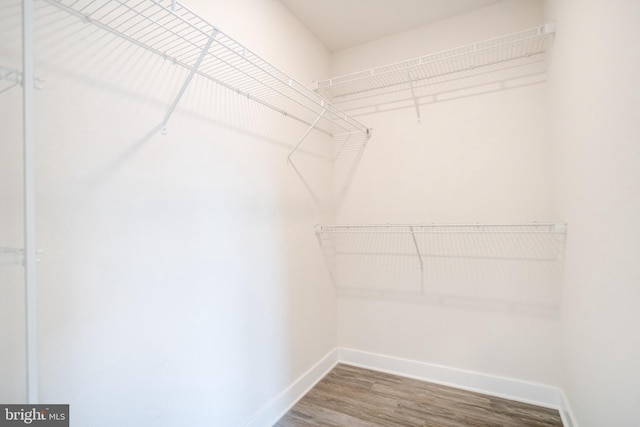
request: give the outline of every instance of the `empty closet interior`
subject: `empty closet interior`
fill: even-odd
[[[630,183],[639,181],[634,110],[640,98],[632,82],[640,67],[638,55],[619,49],[619,41],[640,36],[632,24],[640,11],[633,2],[496,0],[421,3],[405,0],[407,9],[434,16],[401,28],[392,27],[390,2],[314,2],[287,0],[190,1],[160,0],[4,0],[0,8],[0,330],[0,404],[70,403],[73,424],[103,426],[177,425],[270,426],[338,362],[437,382],[558,409],[565,425],[628,425],[638,371],[631,362],[640,349],[632,337],[640,320],[628,303],[640,296],[634,284],[640,277],[630,258],[640,240],[638,200]],[[348,39],[355,31],[388,25],[389,29],[367,39]],[[630,397],[604,404],[604,388]],[[611,365],[606,379],[595,379],[594,366]],[[607,37],[586,40],[596,29]]]

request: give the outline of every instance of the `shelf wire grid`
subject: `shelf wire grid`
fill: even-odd
[[[213,37],[213,42],[197,67],[196,74],[213,81],[237,93],[276,111],[311,126],[316,119],[326,110],[321,120],[317,123],[316,128],[329,135],[356,133],[367,134],[368,129],[317,94],[275,67],[177,1],[167,0],[43,0],[48,3],[135,44],[189,70],[195,68],[208,41]]]
[[[380,91],[387,88],[402,87],[407,91],[411,85],[426,85],[430,81],[440,83],[459,78],[462,72],[467,78],[475,73],[481,75],[486,67],[540,56],[546,53],[553,41],[554,30],[552,25],[548,24],[495,38],[399,62],[316,82],[316,91],[329,99],[335,100],[373,91]]]
[[[561,283],[566,225],[535,223],[531,224],[503,225],[457,224],[453,225],[335,225],[317,226],[316,233],[338,290],[365,293],[381,293],[387,295],[419,295],[545,305],[558,304]]]

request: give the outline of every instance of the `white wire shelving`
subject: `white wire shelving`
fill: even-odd
[[[427,93],[424,88],[455,81],[457,90],[477,84],[479,78],[487,79],[487,75],[513,68],[541,61],[552,44],[556,25],[551,23],[467,45],[395,63],[369,69],[316,82],[314,89],[320,94],[338,104],[369,97],[401,92],[406,94],[417,106],[419,97]]]
[[[365,137],[369,134],[369,129],[337,108],[321,96],[298,82],[266,61],[176,0],[43,0],[48,3],[66,11],[84,21],[99,27],[190,71],[189,76],[183,87],[182,93],[194,75],[202,76],[262,105],[306,124],[331,136],[343,134],[359,134]],[[170,115],[181,95],[181,93],[169,110]]]
[[[566,223],[531,223],[527,224],[441,224],[365,225],[316,225],[316,234],[335,284],[338,290],[361,294],[430,296],[501,301],[506,302],[552,305],[558,302],[562,271]]]

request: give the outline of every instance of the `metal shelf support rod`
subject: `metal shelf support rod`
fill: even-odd
[[[169,108],[160,125],[163,132],[167,132],[165,126],[173,113],[195,74],[196,74],[197,70],[210,48],[210,47],[218,33],[215,29],[210,36],[205,46],[202,50],[196,62],[191,69],[180,90]]]
[[[421,253],[414,232],[413,226],[408,227],[410,230],[414,246],[415,247],[419,262],[420,266],[421,274],[421,291],[424,295],[424,266]]]
[[[287,158],[287,162],[290,163],[290,159],[292,155],[299,147],[309,134],[315,127],[322,118],[327,111],[327,108],[324,108],[320,115],[319,115],[307,130],[294,147],[288,155]]]
[[[413,226],[409,227],[411,234],[414,246],[415,247],[418,258],[420,265],[420,269],[424,271],[424,267],[421,254],[420,251],[414,231]]]
[[[417,121],[420,122],[421,120],[420,110],[419,105],[418,99],[416,96],[414,88],[414,81],[409,72],[408,77],[410,85],[411,93],[413,100],[417,116]]]

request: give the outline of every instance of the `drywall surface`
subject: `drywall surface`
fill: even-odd
[[[187,76],[186,71],[153,54],[42,3],[36,15],[36,73],[46,79],[45,89],[37,93],[37,160],[38,246],[46,251],[39,266],[39,329],[40,402],[69,403],[74,426],[237,426],[246,424],[258,411],[336,346],[336,299],[313,233],[313,224],[327,220],[286,160],[288,153],[306,127],[196,75],[162,135],[157,127]],[[302,82],[329,68],[328,52],[276,1],[189,1],[188,6]],[[294,159],[326,210],[331,189],[330,139],[314,132]]]
[[[16,79],[20,76],[11,71],[22,67],[21,45],[7,46],[0,44],[0,85],[0,330],[0,401],[10,403],[20,403],[26,401],[25,362],[25,305],[24,270],[19,256],[12,249],[23,248],[23,165],[22,90]],[[5,1],[0,9],[0,40],[21,40],[21,1]]]
[[[425,96],[419,100],[421,119],[418,123],[413,103],[384,112],[361,115],[361,120],[373,127],[373,134],[348,193],[337,211],[337,224],[471,223],[503,224],[558,220],[553,204],[552,155],[548,132],[547,93],[542,79],[514,84],[506,81],[493,82],[480,92],[461,92],[453,96]],[[530,301],[526,295],[548,285],[544,282],[519,283],[517,276],[511,285],[523,288],[517,304],[486,282],[461,290],[438,287],[435,291],[425,282],[426,298],[419,295],[394,295],[393,287],[364,297],[356,292],[342,293],[339,302],[339,346],[348,348],[551,385],[558,383],[558,321],[560,288],[556,285],[553,296],[543,301]],[[333,55],[333,71],[338,74],[408,58],[543,24],[542,3],[527,1],[510,1]],[[473,240],[462,242],[472,252],[477,249]],[[473,283],[473,270],[465,273]],[[452,254],[434,253],[440,259]]]
[[[640,38],[640,3],[633,1],[547,1],[549,18],[557,20],[558,28],[550,73],[550,87],[553,123],[553,141],[557,151],[557,200],[560,213],[571,225],[567,245],[562,317],[563,386],[580,427],[614,426],[634,426],[638,424],[637,407],[639,401],[640,319],[637,304],[640,299],[640,267],[638,261],[640,250],[640,199],[638,191],[640,180],[640,89],[636,81],[640,72],[640,52],[628,42]]]

